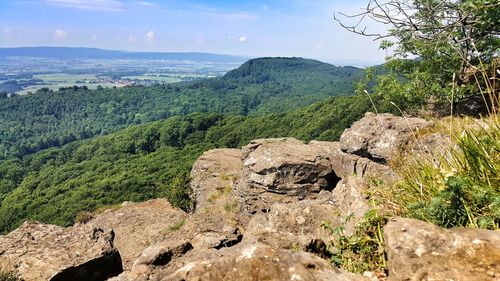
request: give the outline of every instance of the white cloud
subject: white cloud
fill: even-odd
[[[247,38],[246,36],[241,36],[241,38],[240,36],[238,40],[243,43],[244,42],[246,42]]]
[[[44,3],[56,6],[71,8],[87,10],[96,10],[117,11],[123,11],[123,5],[121,2],[113,0],[42,0]]]
[[[158,5],[154,3],[146,1],[136,1],[136,3],[142,6],[147,7],[157,7]]]
[[[134,43],[137,42],[138,38],[135,36],[130,36],[128,40],[130,43]]]
[[[149,42],[153,42],[155,39],[155,32],[152,30],[150,30],[150,31],[146,33],[145,38],[146,36],[146,41]]]
[[[92,41],[96,41],[97,39],[97,35],[92,35],[91,37]]]
[[[55,38],[61,40],[61,39],[65,39],[67,37],[68,33],[65,31],[60,29],[56,29],[58,30],[55,30],[54,35]]]

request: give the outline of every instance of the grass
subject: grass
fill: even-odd
[[[387,259],[384,250],[385,245],[384,243],[382,227],[386,224],[387,219],[374,210],[367,212],[361,221],[356,227],[352,235],[346,235],[345,230],[345,226],[351,218],[351,216],[347,217],[343,224],[337,227],[333,227],[330,222],[324,222],[322,225],[323,228],[329,231],[333,238],[328,247],[331,256],[330,260],[334,266],[342,268],[350,272],[361,273],[368,271],[376,272],[380,276],[386,276],[387,266]]]
[[[76,215],[75,220],[76,223],[86,223],[93,219],[94,218],[94,214],[93,212],[85,211],[81,211]]]
[[[18,278],[14,271],[8,271],[0,270],[0,281],[20,281],[23,279]]]
[[[449,118],[438,122],[434,127],[424,134],[439,133],[448,134],[458,147],[441,149],[439,153],[433,153],[426,157],[408,155],[396,161],[393,166],[403,179],[392,186],[375,187],[381,192],[375,192],[379,202],[392,209],[392,214],[410,217],[433,223],[443,227],[466,227],[492,229],[500,229],[500,125],[498,116],[493,115],[482,119],[475,125],[468,119],[453,119]],[[451,126],[444,126],[447,122]]]
[[[224,204],[224,210],[229,213],[236,213],[238,209],[238,202],[236,201],[232,201],[234,202],[231,202]]]
[[[184,219],[173,224],[168,226],[160,232],[164,235],[168,234],[169,233],[174,232],[180,229],[186,222]]]
[[[93,219],[95,216],[103,213],[108,210],[116,210],[121,208],[123,204],[114,204],[110,205],[107,205],[99,208],[92,212],[88,211],[82,211],[77,214],[75,218],[75,222],[78,223],[86,223]]]

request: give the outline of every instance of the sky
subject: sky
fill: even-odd
[[[255,0],[241,1],[219,0],[210,1],[202,0],[151,0],[145,1],[123,0],[18,0],[8,1],[0,0],[0,47],[41,46],[60,46],[91,47],[118,50],[137,51],[186,52],[206,52],[254,57],[269,56],[292,56],[312,58],[334,62],[350,62],[354,64],[367,65],[383,62],[385,54],[372,39],[353,34],[340,27],[333,19],[334,12],[357,13],[366,5],[366,0]],[[382,32],[385,27],[370,25],[372,31]]]

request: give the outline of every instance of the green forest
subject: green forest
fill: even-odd
[[[240,147],[257,138],[292,136],[306,141],[314,139],[321,140],[337,140],[343,131],[366,112],[372,110],[372,104],[366,96],[349,96],[345,97],[332,97],[304,108],[285,113],[271,113],[260,116],[231,115],[227,116],[215,113],[196,113],[184,116],[176,116],[163,120],[141,125],[136,125],[108,135],[71,143],[58,148],[52,148],[19,158],[0,161],[0,233],[4,233],[17,227],[27,218],[66,226],[72,224],[78,212],[94,210],[99,207],[126,201],[138,201],[165,196],[173,205],[186,209],[192,208],[189,198],[189,174],[192,164],[203,151],[219,147]],[[392,109],[374,96],[378,110],[387,111]]]
[[[222,77],[191,82],[143,87],[103,88],[92,90],[82,87],[74,87],[62,88],[57,91],[42,88],[34,94],[9,98],[0,98],[0,159],[23,156],[52,147],[59,147],[77,140],[87,139],[99,135],[105,135],[130,126],[168,118],[172,116],[203,112],[257,116],[268,113],[285,112],[312,104],[331,96],[339,96],[352,94],[354,90],[353,83],[363,76],[364,70],[352,67],[339,67],[313,60],[298,58],[262,58],[249,61]]]

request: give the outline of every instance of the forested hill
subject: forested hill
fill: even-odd
[[[24,156],[47,148],[59,146],[73,141],[113,132],[133,124],[139,124],[167,118],[176,115],[183,115],[195,112],[209,112],[227,114],[256,115],[275,112],[284,112],[314,103],[330,96],[348,95],[354,92],[353,83],[363,75],[363,70],[351,67],[338,67],[317,61],[299,58],[265,58],[251,60],[222,77],[193,82],[145,87],[132,87],[101,89],[92,90],[74,87],[61,89],[59,91],[41,90],[31,95],[0,99],[0,159],[16,156]]]
[[[214,113],[195,113],[184,116],[175,116],[168,119],[135,126],[104,136],[100,136],[87,140],[77,141],[59,148],[53,148],[29,155],[21,159],[0,160],[0,233],[9,231],[21,224],[24,220],[29,219],[62,225],[69,225],[73,223],[77,213],[84,210],[91,211],[102,206],[129,201],[139,201],[165,196],[173,205],[185,208],[189,206],[189,174],[192,164],[203,151],[217,147],[240,147],[257,138],[281,137],[290,136],[305,140],[337,140],[343,131],[367,111],[372,110],[372,104],[366,96],[356,95],[343,97],[334,97],[304,108],[285,113],[273,113],[260,116],[225,116]],[[381,101],[380,97],[374,96],[373,101],[380,113],[395,108]]]

